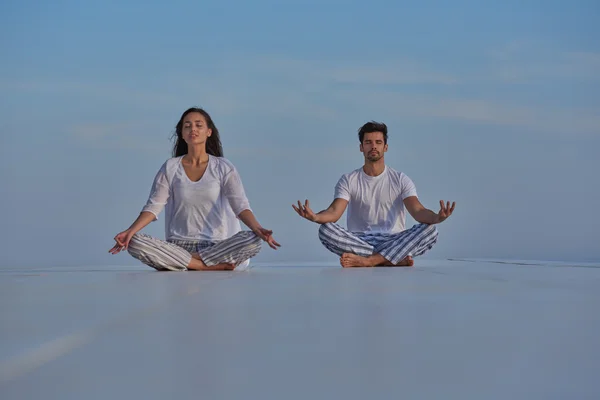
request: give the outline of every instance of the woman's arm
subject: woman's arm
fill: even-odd
[[[239,219],[251,230],[256,233],[262,227],[251,210],[247,209],[241,212],[238,216]]]
[[[272,235],[273,231],[263,228],[257,220],[250,208],[249,202],[246,196],[240,176],[235,168],[231,165],[231,170],[225,174],[223,184],[223,191],[232,209],[239,219],[253,232],[264,241],[268,243],[271,248],[276,249],[281,245],[275,241]]]
[[[273,231],[263,228],[257,220],[252,211],[248,209],[242,211],[238,216],[241,221],[259,237],[263,240],[268,243],[271,248],[276,249],[281,246],[278,242],[276,242],[272,235]]]
[[[116,244],[108,251],[112,254],[116,254],[123,250],[127,250],[130,241],[134,234],[141,230],[151,222],[155,220],[156,216],[150,212],[142,211],[137,218],[128,229],[124,231],[117,234],[114,238]]]
[[[158,214],[163,210],[168,200],[170,193],[169,185],[166,174],[166,164],[165,162],[156,175],[146,204],[139,215],[129,228],[124,231],[117,234],[114,238],[116,244],[108,251],[112,254],[116,254],[123,250],[127,250],[130,241],[134,234],[138,232],[150,223],[157,219]]]

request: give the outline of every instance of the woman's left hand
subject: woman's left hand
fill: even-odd
[[[281,246],[274,238],[272,235],[273,231],[260,227],[256,229],[253,232],[263,240],[268,243],[271,248],[276,249]]]

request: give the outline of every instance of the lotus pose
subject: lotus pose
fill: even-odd
[[[368,122],[359,129],[360,150],[364,156],[364,166],[342,176],[335,187],[334,200],[327,209],[316,213],[311,208],[308,200],[303,204],[299,201],[291,207],[303,218],[320,224],[319,237],[322,244],[330,251],[340,256],[340,264],[344,267],[414,266],[413,257],[421,255],[433,247],[437,240],[438,231],[435,225],[447,219],[454,211],[455,203],[440,201],[440,210],[436,213],[424,207],[419,200],[415,186],[411,179],[405,174],[385,165],[384,154],[388,149],[388,133],[386,124],[374,122]],[[418,223],[409,229],[405,229],[405,209]],[[347,207],[347,230],[336,224],[343,214]]]
[[[190,108],[184,112],[176,126],[173,156],[164,163],[155,177],[148,200],[138,217],[128,229],[116,235],[114,239],[116,244],[108,251],[114,255],[124,250],[143,263],[158,270],[232,270],[242,264],[247,265],[250,258],[259,253],[262,239],[275,249],[280,246],[273,237],[272,231],[262,227],[251,210],[238,172],[232,163],[224,158],[218,130],[207,112],[199,108]],[[165,225],[166,242],[138,232],[155,219],[164,208],[166,216]],[[241,231],[240,219],[251,230]]]

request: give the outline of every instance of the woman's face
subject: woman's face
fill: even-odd
[[[184,117],[182,125],[182,137],[189,146],[204,144],[209,136],[212,134],[212,130],[208,127],[204,116],[198,112],[190,112]]]

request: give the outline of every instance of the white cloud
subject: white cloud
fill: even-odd
[[[493,63],[490,71],[483,67],[478,75],[457,75],[410,60],[391,60],[377,65],[337,62],[320,63],[314,60],[293,59],[274,56],[237,56],[221,60],[223,66],[193,78],[185,77],[161,80],[159,76],[151,89],[132,89],[123,85],[88,82],[48,82],[35,80],[28,82],[5,82],[0,85],[13,91],[40,92],[55,94],[74,93],[77,101],[94,102],[100,97],[115,107],[143,107],[136,111],[138,115],[154,110],[171,110],[194,105],[203,106],[220,117],[243,118],[250,114],[285,118],[289,116],[319,120],[336,121],[354,117],[355,110],[364,110],[366,120],[374,113],[384,112],[405,116],[479,122],[487,124],[513,126],[542,131],[564,134],[600,134],[600,118],[592,103],[588,109],[567,105],[563,108],[549,107],[531,101],[525,105],[516,93],[512,102],[509,94],[499,101],[489,83],[526,82],[535,79],[545,85],[552,85],[555,78],[596,80],[600,77],[600,54],[591,52],[555,52],[531,42],[522,41],[511,43],[488,54]],[[119,132],[118,141],[122,143],[127,140],[137,141],[143,134],[134,122],[122,122],[115,125],[100,123],[82,125],[72,128],[75,135],[92,144],[114,137],[112,132]],[[469,97],[449,94],[448,85],[468,84],[471,89],[483,80],[488,83]],[[164,126],[147,126],[153,132],[170,132],[177,114]],[[410,92],[402,91],[401,85],[415,85]],[[417,85],[428,85],[427,92],[419,91]],[[444,88],[435,94],[435,87]]]
[[[308,161],[317,162],[325,160],[351,160],[360,159],[358,140],[355,145],[340,144],[334,147],[317,147],[319,148],[297,146],[292,149],[289,146],[285,147],[281,146],[277,147],[256,147],[250,146],[240,147],[232,146],[225,149],[226,157],[236,157],[253,159],[260,158],[276,159],[282,161],[294,160],[304,162]]]
[[[383,110],[391,114],[407,116],[418,116],[426,118],[441,118],[453,120],[485,123],[495,125],[499,125],[521,127],[539,131],[546,134],[600,134],[600,117],[595,109],[583,109],[579,108],[561,109],[547,107],[525,106],[515,106],[483,99],[470,99],[428,95],[408,95],[399,93],[373,92],[366,92],[356,96],[365,104],[369,104],[371,108]]]
[[[388,66],[352,66],[348,67],[332,68],[329,74],[335,81],[345,83],[365,84],[388,85],[407,85],[430,84],[450,85],[459,83],[459,79],[449,74],[434,71],[430,71],[417,64],[408,62],[399,62]]]
[[[491,62],[489,79],[512,83],[521,83],[547,81],[551,79],[600,82],[600,53],[589,52],[557,50],[549,47],[545,44],[531,41],[517,41],[509,43],[502,47],[492,50],[488,54]],[[483,77],[487,76],[484,70]]]
[[[169,140],[169,134],[160,135],[156,133],[163,131],[149,125],[145,126],[141,126],[139,122],[102,123],[94,122],[89,123],[72,125],[68,130],[71,136],[84,146],[96,149],[127,149],[152,153],[164,153],[169,152],[172,144]]]
[[[365,64],[360,62],[340,60],[333,62],[329,61],[285,58],[277,56],[254,56],[250,59],[235,57],[227,61],[225,65],[241,67],[257,73],[263,74],[270,79],[283,77],[287,80],[295,82],[312,83],[318,82],[326,84],[331,83],[412,85],[423,84],[437,84],[446,85],[458,83],[459,79],[455,76],[445,71],[440,71],[425,64],[409,59],[392,59],[379,63],[374,63]]]

